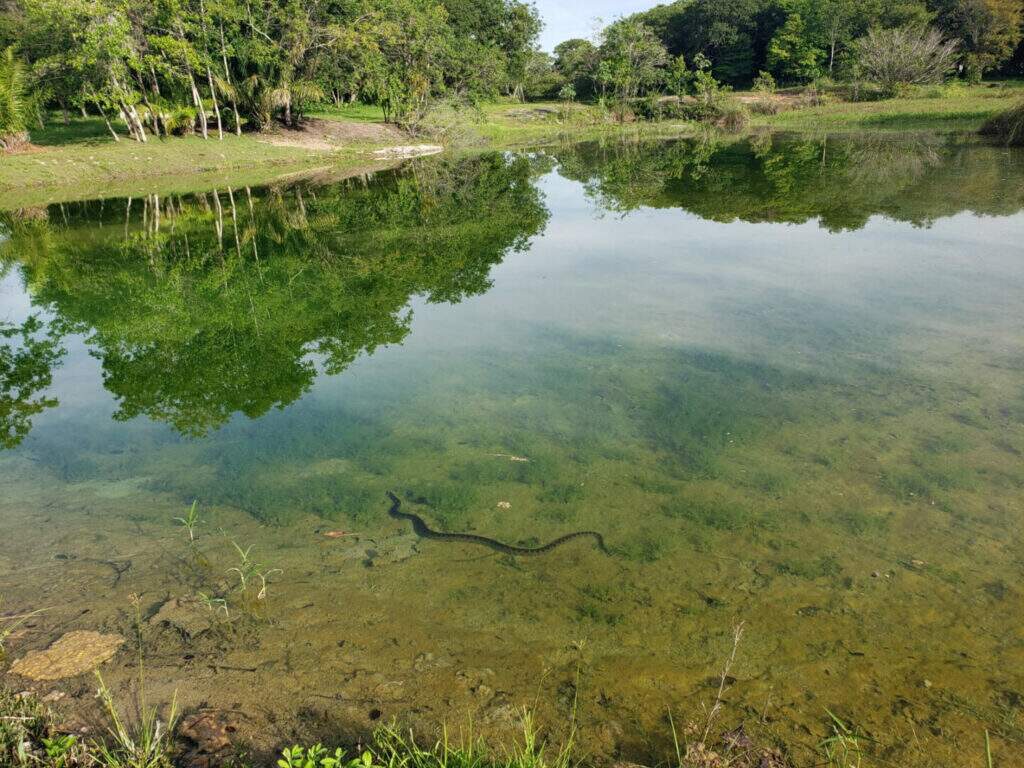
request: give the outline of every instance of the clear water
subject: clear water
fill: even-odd
[[[869,736],[873,753],[898,765],[980,764],[986,728],[1004,765],[1024,760],[1024,154],[953,138],[802,140],[761,137],[749,141],[587,146],[529,154],[429,160],[367,179],[77,203],[4,213],[0,219],[0,439],[1,592],[4,610],[48,609],[7,643],[9,660],[77,628],[135,634],[131,595],[139,596],[149,695],[238,713],[240,733],[257,751],[294,738],[350,739],[393,717],[425,730],[471,719],[482,732],[514,730],[520,707],[531,706],[557,736],[577,699],[582,742],[594,758],[668,756],[669,722],[701,722],[731,648],[734,624],[745,622],[720,727],[746,723],[809,762],[833,712]],[[422,539],[387,514],[389,489],[434,527],[532,547],[577,529],[601,531],[609,553],[583,538],[536,557],[514,558],[471,545]],[[95,707],[90,676],[37,687],[61,689],[70,712]],[[127,650],[104,669],[124,697],[135,667]],[[196,499],[200,517],[194,545],[177,521]],[[172,623],[156,615],[170,597],[185,600]],[[243,567],[236,545],[260,568]]]

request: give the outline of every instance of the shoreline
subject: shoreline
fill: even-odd
[[[417,137],[386,124],[356,119],[340,111],[319,113],[301,130],[276,129],[266,134],[225,135],[221,140],[192,137],[152,138],[143,145],[126,139],[114,143],[95,118],[74,118],[69,125],[52,125],[42,132],[29,150],[3,156],[0,162],[0,209],[15,209],[86,199],[190,192],[217,186],[254,186],[273,182],[290,175],[300,176],[326,171],[340,178],[391,168],[420,153],[407,151],[418,145],[432,145],[430,153],[521,149],[604,139],[630,140],[686,138],[711,129],[700,123],[675,120],[615,123],[593,106],[576,104],[487,104],[474,114],[456,116],[446,135]],[[1016,103],[1024,89],[1011,85],[980,85],[967,97],[922,97],[869,102],[828,101],[763,115],[753,111],[744,129],[726,135],[737,138],[765,132],[816,135],[956,134],[977,132],[985,120]],[[734,96],[744,104],[777,98],[746,93]],[[778,103],[791,103],[780,95]]]

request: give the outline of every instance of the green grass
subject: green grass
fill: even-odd
[[[223,141],[193,137],[152,138],[143,145],[125,138],[115,143],[100,119],[75,117],[67,127],[58,118],[42,130],[33,131],[30,138],[39,150],[4,157],[0,163],[0,208],[26,207],[86,197],[144,194],[149,192],[182,193],[212,187],[222,183],[238,186],[266,183],[284,174],[328,166],[338,169],[364,166],[371,161],[364,146],[333,152],[315,151],[299,147],[275,146],[252,135],[225,134]]]
[[[918,89],[906,97],[864,102],[833,102],[813,107],[783,111],[774,116],[753,116],[751,125],[779,129],[803,131],[855,131],[873,130],[896,131],[930,130],[943,132],[976,131],[990,118],[1010,108],[1024,93],[1024,82],[1009,81],[1002,83],[989,83],[978,86],[941,89]]]
[[[359,103],[355,103],[343,106],[327,106],[321,107],[311,112],[309,116],[326,119],[337,119],[354,121],[358,122],[383,123],[384,119],[383,111],[379,106]]]

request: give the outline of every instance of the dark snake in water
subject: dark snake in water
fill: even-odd
[[[509,545],[487,537],[466,533],[452,533],[442,532],[431,529],[423,519],[414,513],[401,511],[401,500],[390,490],[387,494],[392,503],[388,513],[393,518],[410,522],[415,533],[422,538],[439,540],[454,541],[484,546],[501,553],[516,556],[529,556],[545,554],[562,545],[578,538],[589,537],[594,539],[602,553],[609,554],[602,534],[594,531],[579,531],[567,534],[539,547],[531,548]]]

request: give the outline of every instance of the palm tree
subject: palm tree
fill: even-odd
[[[20,60],[15,57],[13,47],[8,47],[0,56],[0,151],[13,149],[28,141],[27,122],[29,107],[28,78],[24,67]]]

